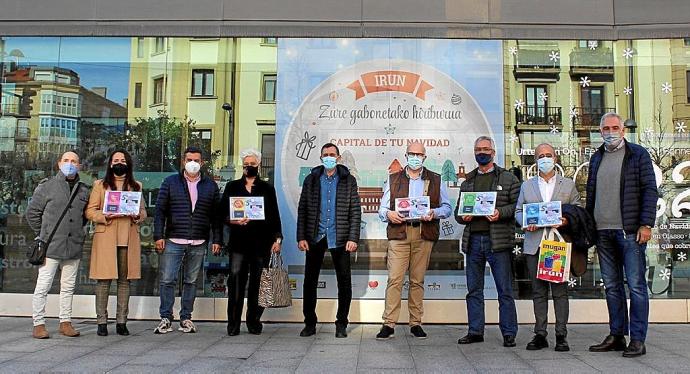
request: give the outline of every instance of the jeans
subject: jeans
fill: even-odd
[[[303,289],[303,307],[304,321],[305,325],[310,326],[316,325],[317,321],[316,309],[318,280],[326,249],[327,249],[327,241],[325,237],[316,245],[310,247],[306,254],[305,271]],[[350,256],[350,252],[345,251],[345,247],[340,247],[329,250],[331,254],[336,274],[338,290],[338,306],[336,314],[336,325],[347,326],[350,307],[352,296],[352,290]]]
[[[230,253],[230,272],[227,283],[228,287],[228,303],[227,308],[228,326],[231,328],[239,328],[241,321],[245,295],[248,280],[249,284],[247,295],[247,305],[246,323],[248,327],[254,327],[261,324],[260,320],[265,308],[258,306],[259,289],[261,277],[262,269],[268,266],[267,257],[250,254],[236,253]]]
[[[58,269],[61,268],[60,290],[59,303],[59,316],[60,322],[71,322],[73,297],[80,260],[59,260],[50,258],[46,258],[45,263],[39,267],[37,281],[32,301],[33,317],[33,326],[45,325],[45,312],[48,292],[50,291],[54,277]]]
[[[609,315],[610,335],[630,335],[631,340],[645,341],[648,327],[649,301],[647,283],[645,275],[646,267],[646,259],[645,255],[646,245],[637,243],[635,234],[625,234],[623,230],[599,230],[597,249],[605,291]],[[628,316],[627,304],[624,283],[626,279],[630,295],[630,315]]]
[[[491,248],[491,241],[488,234],[471,234],[467,256],[467,266],[466,270],[468,293],[466,297],[468,316],[469,333],[475,335],[483,335],[485,323],[484,304],[484,273],[486,264],[488,261],[497,288],[499,305],[499,326],[503,336],[516,336],[518,330],[516,309],[512,285],[511,255],[509,251],[493,252]]]
[[[183,270],[183,285],[181,301],[180,321],[191,320],[196,293],[197,288],[196,283],[199,272],[202,266],[207,247],[206,243],[197,246],[176,244],[166,239],[166,244],[164,252],[160,256],[159,268],[160,276],[160,286],[159,290],[160,298],[160,307],[159,311],[161,318],[166,318],[173,321],[173,307],[175,299],[174,290],[178,279],[178,275],[182,266]]]

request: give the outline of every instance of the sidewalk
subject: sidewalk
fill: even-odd
[[[177,331],[164,335],[152,334],[157,321],[132,321],[127,325],[133,336],[123,337],[114,334],[114,324],[109,325],[111,336],[98,338],[94,320],[75,320],[75,326],[83,335],[77,338],[67,338],[57,334],[57,321],[52,319],[47,322],[51,338],[44,341],[31,338],[31,319],[0,317],[0,373],[37,372],[101,372],[123,373],[196,372],[201,373],[220,372],[316,372],[323,373],[350,372],[392,372],[399,373],[432,372],[547,372],[551,373],[600,372],[688,372],[690,368],[690,325],[654,325],[650,327],[646,356],[633,359],[622,358],[618,352],[593,354],[587,351],[588,345],[600,342],[607,331],[606,325],[571,325],[569,335],[571,352],[561,353],[553,351],[553,336],[549,336],[551,348],[540,351],[526,351],[525,346],[531,338],[530,326],[521,325],[516,348],[504,348],[497,326],[488,326],[484,343],[460,346],[456,343],[467,327],[434,325],[425,326],[430,338],[419,341],[411,336],[406,326],[396,327],[396,337],[388,342],[374,340],[379,325],[351,325],[348,339],[335,339],[333,325],[320,325],[316,336],[304,339],[298,336],[302,326],[298,324],[265,324],[263,335],[248,335],[243,325],[241,336],[227,337],[224,323],[199,322],[197,334],[183,334]]]

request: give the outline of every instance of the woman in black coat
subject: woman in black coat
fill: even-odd
[[[260,319],[264,309],[258,305],[259,286],[262,269],[267,266],[272,252],[277,252],[281,250],[282,236],[281,223],[275,190],[272,185],[262,180],[258,174],[261,161],[261,153],[252,149],[241,152],[241,158],[243,165],[243,177],[227,184],[221,201],[225,222],[230,228],[230,237],[228,243],[230,255],[230,274],[228,280],[228,306],[227,311],[228,319],[227,332],[231,337],[239,334],[247,280],[249,284],[247,299],[248,306],[246,318],[246,323],[249,333],[259,335],[262,331],[262,324]],[[264,205],[265,219],[251,220],[247,218],[231,217],[230,212],[231,197],[263,197]]]

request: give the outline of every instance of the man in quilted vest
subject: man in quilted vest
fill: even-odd
[[[401,302],[401,295],[405,273],[409,271],[409,291],[408,302],[410,333],[417,338],[423,339],[428,336],[421,327],[423,314],[424,278],[428,266],[433,245],[439,238],[439,221],[450,216],[452,208],[449,201],[446,187],[439,174],[432,172],[422,165],[427,156],[424,145],[416,141],[408,145],[406,153],[407,165],[402,171],[390,175],[386,182],[379,212],[380,219],[387,224],[387,237],[389,241],[387,256],[388,279],[386,292],[385,310],[382,317],[385,322],[375,339],[386,340],[394,337],[394,328],[399,318]],[[408,220],[395,209],[395,199],[428,196],[430,201],[430,212],[420,219]]]

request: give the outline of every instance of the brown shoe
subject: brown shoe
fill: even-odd
[[[34,326],[32,336],[36,339],[46,339],[50,338],[49,334],[44,324],[40,324],[42,325],[38,325]]]
[[[59,331],[62,335],[70,337],[76,337],[80,335],[80,332],[74,329],[71,322],[60,322],[59,329]]]

